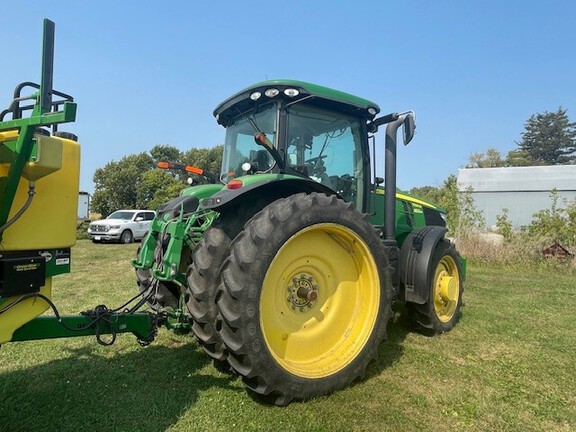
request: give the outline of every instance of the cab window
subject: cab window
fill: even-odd
[[[242,169],[245,163],[250,163],[250,171],[258,173],[267,172],[273,168],[275,162],[269,152],[255,142],[254,135],[258,132],[263,132],[270,141],[275,144],[276,132],[276,109],[275,105],[271,104],[257,112],[253,112],[243,116],[238,117],[231,125],[227,126],[224,152],[222,164],[221,179],[224,182],[248,173]]]
[[[302,104],[296,104],[288,108],[287,161],[292,168],[329,187],[340,194],[346,200],[352,202],[359,208],[363,191],[363,180],[364,176],[362,160],[362,125],[357,118]]]

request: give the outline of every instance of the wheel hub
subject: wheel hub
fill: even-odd
[[[315,282],[314,277],[307,273],[303,272],[292,277],[290,281],[290,285],[288,285],[287,290],[289,294],[286,300],[290,303],[293,310],[298,309],[302,313],[306,308],[311,308],[313,304],[316,300],[318,295],[318,286]]]
[[[457,282],[455,278],[446,273],[439,276],[439,293],[442,299],[446,302],[452,302],[456,301],[457,297],[458,289]]]

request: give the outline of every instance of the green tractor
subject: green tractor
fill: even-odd
[[[446,237],[443,209],[396,191],[396,133],[402,126],[405,145],[413,138],[415,126],[413,112],[395,113],[378,117],[379,107],[368,100],[309,83],[287,80],[266,81],[249,87],[221,103],[214,112],[218,123],[227,128],[221,173],[209,173],[197,167],[168,162],[160,166],[202,176],[206,184],[184,189],[180,196],[160,206],[134,261],[139,293],[117,309],[101,305],[77,315],[61,316],[51,299],[52,278],[70,271],[71,248],[75,243],[80,151],[76,136],[57,130],[60,124],[75,121],[76,105],[71,96],[52,89],[54,23],[45,19],[41,85],[26,82],[17,86],[10,107],[0,113],[0,343],[50,338],[95,335],[101,344],[111,344],[118,333],[132,332],[143,346],[152,342],[160,325],[178,332],[192,332],[217,365],[237,372],[252,391],[278,406],[331,393],[362,377],[385,337],[394,302],[404,302],[409,315],[421,330],[432,335],[450,330],[459,320],[466,264]],[[385,180],[375,176],[375,134],[385,124]],[[154,311],[139,311],[147,302]],[[43,315],[50,308],[54,314]]]
[[[152,308],[172,316],[174,327],[190,328],[207,354],[222,366],[230,366],[254,392],[278,406],[332,392],[363,376],[368,363],[375,358],[380,343],[384,340],[393,302],[403,301],[413,321],[428,334],[442,333],[454,327],[460,315],[465,263],[447,238],[443,209],[396,191],[396,131],[403,126],[404,145],[410,143],[415,131],[414,112],[394,113],[379,117],[380,107],[371,101],[315,84],[290,80],[271,80],[252,85],[222,102],[214,111],[217,122],[226,128],[221,174],[205,173],[201,168],[166,162],[158,165],[163,168],[179,169],[205,177],[211,183],[187,188],[179,196],[160,207],[134,262],[139,288]],[[385,124],[385,179],[376,177],[373,161],[375,133]]]

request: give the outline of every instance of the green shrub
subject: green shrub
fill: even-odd
[[[564,207],[559,206],[559,196],[557,190],[553,189],[550,194],[551,200],[551,205],[549,209],[542,210],[534,214],[532,223],[528,226],[528,231],[531,235],[544,238],[549,243],[554,242],[558,242],[566,247],[571,247],[576,246],[576,199],[570,203],[565,199],[563,201]]]
[[[501,214],[496,215],[496,222],[497,232],[503,236],[506,242],[511,242],[513,238],[514,233],[513,229],[512,224],[508,217],[508,208],[503,208]]]
[[[77,225],[76,236],[77,240],[82,240],[89,239],[87,232],[88,227],[90,223],[90,221],[82,221],[84,222],[79,222]]]

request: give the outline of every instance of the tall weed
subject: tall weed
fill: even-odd
[[[543,250],[550,245],[549,239],[533,236],[526,232],[517,232],[513,234],[509,241],[497,242],[484,234],[477,232],[455,240],[456,245],[462,256],[480,265],[506,266],[504,267],[555,269],[562,271],[576,272],[576,261],[573,257],[561,258],[545,258]]]

